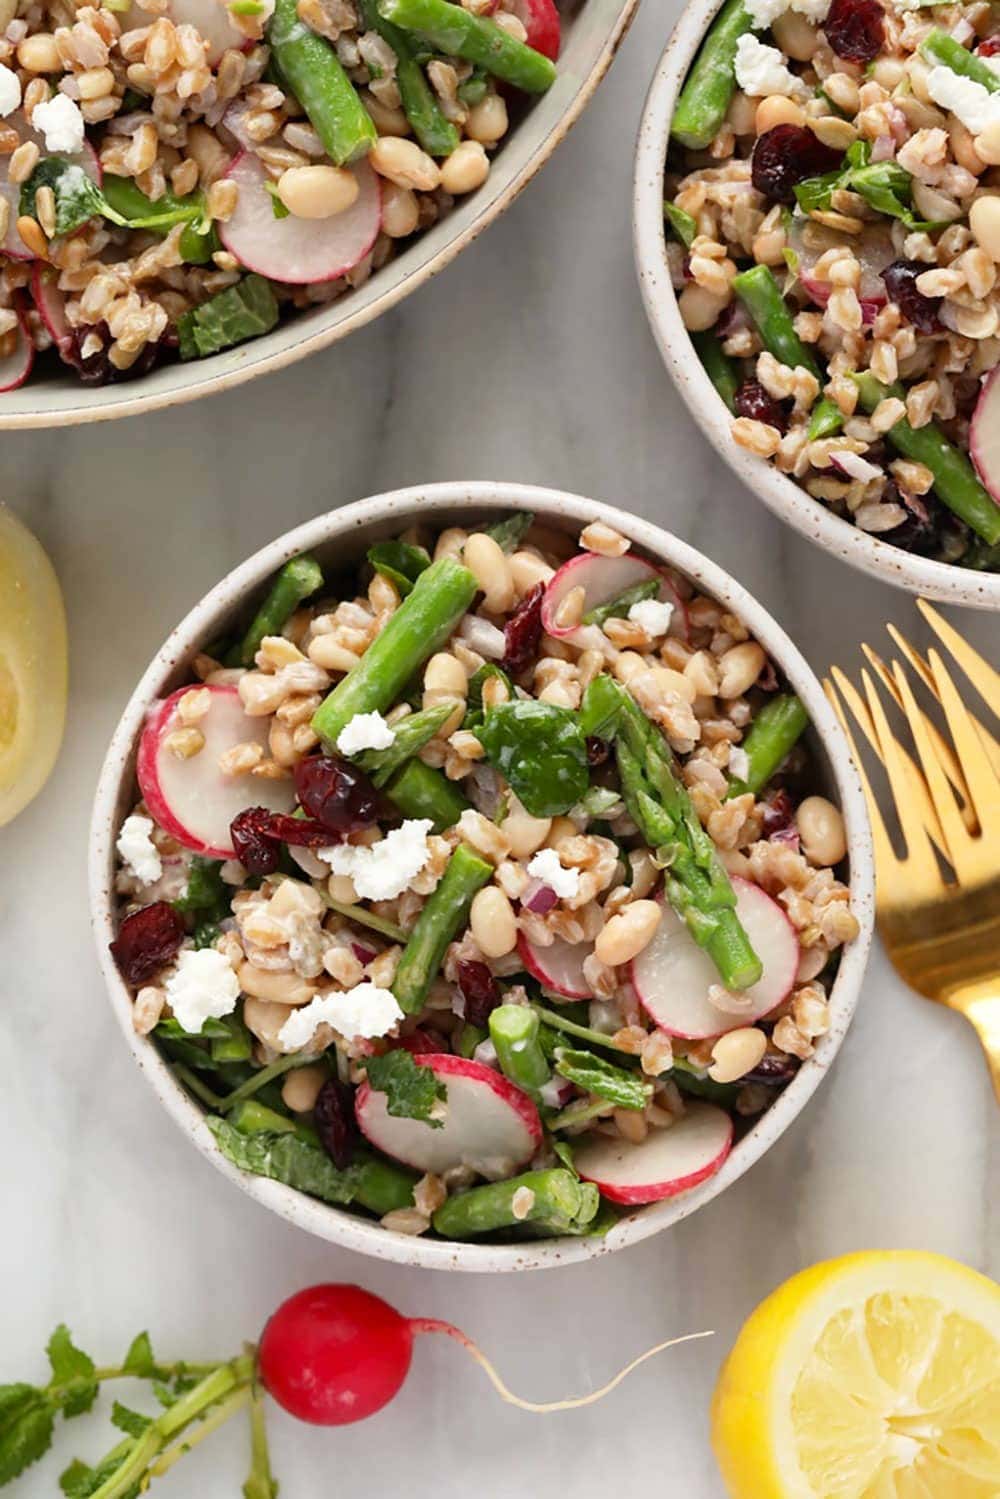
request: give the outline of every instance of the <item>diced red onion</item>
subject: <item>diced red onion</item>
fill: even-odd
[[[552,888],[536,878],[526,888],[521,897],[521,906],[534,914],[545,915],[558,903],[558,896]]]
[[[504,632],[490,622],[475,615],[466,615],[460,631],[460,637],[470,648],[489,660],[500,660],[504,657],[506,648]]]
[[[352,941],[350,945],[352,953],[359,962],[365,965],[373,961],[376,956],[376,952],[366,947],[359,943]]]
[[[894,159],[896,152],[896,143],[891,135],[878,135],[873,144],[870,158],[873,163]]]

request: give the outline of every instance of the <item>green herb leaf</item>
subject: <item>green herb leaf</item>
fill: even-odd
[[[411,1054],[402,1047],[391,1051],[380,1057],[369,1058],[365,1063],[370,1087],[387,1095],[387,1112],[394,1117],[409,1118],[425,1122],[432,1128],[442,1128],[442,1121],[431,1116],[435,1105],[446,1098],[446,1089],[430,1068],[418,1066]]]
[[[803,211],[807,214],[815,210],[825,210],[829,208],[833,191],[844,185],[842,179],[844,174],[839,169],[814,177],[805,179],[796,185],[794,189],[796,198]]]
[[[24,1382],[0,1386],[0,1486],[9,1483],[45,1453],[51,1444],[55,1409],[46,1392]]]
[[[277,300],[269,282],[259,275],[249,274],[237,283],[181,316],[177,323],[181,357],[185,360],[208,356],[270,331],[277,323],[280,315]]]
[[[485,533],[491,537],[505,553],[513,552],[523,539],[534,523],[535,517],[532,512],[516,512],[503,520],[485,528]]]
[[[420,574],[430,565],[430,557],[424,548],[397,541],[390,540],[378,543],[369,548],[366,558],[375,571],[388,578],[394,585],[402,598],[408,595]]]
[[[129,1436],[141,1437],[152,1424],[152,1419],[123,1405],[119,1402],[115,1401],[112,1408],[111,1419],[113,1424]]]
[[[37,218],[36,195],[39,188],[46,186],[52,189],[56,202],[55,229],[57,235],[70,234],[94,216],[106,216],[107,202],[100,189],[79,164],[58,156],[50,156],[42,159],[22,186],[19,201],[19,213]]]
[[[196,950],[214,947],[221,934],[221,927],[212,921],[205,921],[199,923],[195,928],[193,935],[193,942]]]
[[[149,1333],[143,1330],[132,1342],[126,1354],[123,1366],[125,1372],[137,1378],[151,1378],[155,1371],[155,1362]]]
[[[623,802],[619,792],[611,788],[592,785],[572,810],[575,816],[577,814],[590,820],[606,818],[611,811],[622,810]]]
[[[307,1143],[293,1133],[272,1134],[264,1133],[242,1134],[222,1119],[207,1115],[205,1121],[224,1156],[242,1170],[279,1181],[335,1205],[347,1205],[355,1198],[357,1187],[357,1168],[352,1166],[340,1171],[323,1150]]]
[[[668,223],[676,239],[686,248],[690,247],[697,235],[697,224],[694,218],[688,213],[669,201],[665,201],[663,207],[665,221]]]
[[[602,604],[597,606],[584,615],[581,622],[585,625],[593,624],[600,625],[612,618],[626,618],[633,604],[649,599],[657,597],[660,591],[660,581],[656,578],[651,578],[632,585],[613,598]]]
[[[586,1091],[626,1109],[644,1110],[652,1094],[652,1085],[641,1080],[639,1076],[618,1067],[589,1051],[560,1048],[556,1051],[555,1069],[560,1075]]]
[[[514,696],[513,686],[509,677],[499,666],[493,663],[486,663],[475,671],[469,679],[467,697],[469,712],[481,712],[483,708],[483,689],[487,681],[493,678],[498,679],[505,687],[508,700],[512,700]]]
[[[590,682],[585,691],[579,714],[580,726],[585,738],[595,737],[609,742],[617,735],[623,702],[623,690],[617,682],[606,673],[601,673]]]
[[[60,1490],[70,1499],[79,1499],[93,1492],[93,1486],[89,1487],[95,1471],[88,1465],[78,1459],[74,1459],[72,1463],[64,1470],[59,1479]]]
[[[488,710],[478,734],[490,764],[504,776],[529,814],[539,818],[566,813],[586,792],[590,782],[585,737],[577,714],[568,709],[530,699],[504,703]]]
[[[47,1349],[53,1377],[49,1393],[68,1419],[88,1411],[97,1397],[98,1385],[94,1377],[95,1366],[92,1359],[73,1344],[68,1328],[62,1323],[51,1336]]]
[[[230,899],[228,890],[221,877],[221,865],[219,861],[194,855],[189,866],[187,884],[183,895],[173,902],[174,909],[183,914],[200,914],[205,919],[219,922],[230,915]]]

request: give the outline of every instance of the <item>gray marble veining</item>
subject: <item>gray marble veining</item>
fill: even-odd
[[[0,1051],[4,1064],[2,1379],[42,1375],[41,1346],[61,1317],[108,1359],[143,1325],[172,1356],[235,1350],[282,1295],[317,1278],[355,1278],[411,1312],[451,1317],[482,1343],[515,1387],[536,1399],[590,1387],[647,1344],[673,1332],[715,1327],[718,1338],[668,1353],[600,1408],[543,1420],[501,1407],[453,1346],[420,1345],[407,1395],[369,1426],[322,1434],[274,1420],[276,1463],[287,1499],[319,1499],[352,1483],[443,1499],[480,1491],[494,1499],[643,1492],[721,1499],[707,1441],[707,1402],[718,1364],[744,1315],[782,1278],[807,1262],[857,1247],[908,1246],[942,1250],[997,1273],[1000,1248],[998,1118],[971,1030],[907,993],[876,951],[855,1025],[828,1082],[781,1143],[725,1196],[670,1232],[617,1258],[542,1276],[485,1280],[401,1270],[330,1249],[270,1217],[220,1179],[171,1126],[130,1064],[106,1009],[89,943],[84,862],[89,802],[104,746],[135,679],[172,624],[228,567],[278,532],[326,507],[397,485],[458,477],[506,478],[563,486],[631,508],[674,530],[737,574],[786,625],[817,669],[856,664],[859,640],[879,641],[886,618],[914,630],[911,601],[829,559],[785,528],[740,487],[691,425],[658,360],[634,284],[629,229],[631,150],[647,80],[679,6],[646,3],[602,91],[570,139],[513,210],[446,273],[388,317],[308,363],[200,405],[120,424],[4,437],[0,452],[0,495],[31,523],[51,551],[64,583],[71,627],[73,684],[65,752],[45,795],[0,836]],[[243,1431],[224,1433],[161,1486],[164,1497],[236,1495],[243,1477]],[[61,1459],[100,1451],[104,1433],[80,1424],[60,1435],[60,1452],[22,1484],[25,1495],[52,1494]],[[961,628],[994,657],[1000,632],[996,618],[962,614]]]

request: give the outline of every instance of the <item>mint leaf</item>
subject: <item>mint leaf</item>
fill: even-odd
[[[640,1110],[645,1108],[652,1093],[651,1084],[643,1081],[638,1075],[618,1067],[589,1051],[558,1048],[556,1052],[555,1070],[577,1086],[622,1108]]]
[[[60,1488],[68,1499],[80,1499],[94,1490],[89,1486],[93,1477],[94,1471],[91,1467],[78,1459],[74,1459],[72,1463],[64,1470],[59,1479]]]
[[[224,1156],[242,1170],[276,1180],[336,1205],[346,1205],[353,1201],[357,1191],[358,1169],[353,1166],[339,1170],[322,1149],[308,1143],[293,1133],[262,1132],[245,1136],[220,1117],[206,1116],[205,1121]]]
[[[94,1468],[77,1459],[70,1464],[60,1477],[60,1487],[68,1499],[89,1499],[117,1472],[128,1455],[128,1451],[118,1451],[108,1455]],[[141,1491],[141,1481],[121,1492],[120,1499],[136,1499]]]
[[[30,1465],[42,1457],[51,1445],[55,1411],[55,1407],[46,1392],[23,1382],[0,1386],[0,1486],[7,1484],[17,1477]]]
[[[41,187],[51,187],[56,205],[55,230],[57,235],[69,234],[93,217],[104,214],[107,205],[102,192],[79,164],[58,156],[42,158],[20,190],[19,214],[36,217],[36,194]]]
[[[152,1424],[151,1418],[141,1413],[128,1408],[116,1400],[112,1408],[111,1419],[113,1424],[128,1435],[134,1437],[141,1437]]]
[[[418,1066],[409,1052],[400,1047],[379,1057],[371,1057],[365,1062],[370,1087],[387,1095],[387,1110],[390,1116],[424,1121],[434,1128],[442,1127],[443,1120],[432,1117],[432,1112],[437,1102],[446,1098],[446,1089],[430,1068]]]
[[[134,1339],[127,1352],[123,1365],[124,1372],[138,1378],[151,1378],[155,1371],[155,1364],[149,1332],[143,1331]]]
[[[94,1378],[95,1364],[88,1355],[74,1345],[68,1328],[62,1323],[55,1331],[50,1339],[47,1350],[53,1376],[50,1394],[67,1419],[84,1413],[92,1407],[98,1391],[98,1383]]]
[[[396,587],[401,597],[405,597],[411,590],[417,578],[430,564],[430,556],[424,548],[395,540],[375,543],[368,551],[367,560],[376,571],[390,579]]]
[[[187,360],[208,356],[270,331],[279,321],[279,307],[273,290],[267,279],[251,273],[237,283],[181,316],[177,323],[181,358]]]

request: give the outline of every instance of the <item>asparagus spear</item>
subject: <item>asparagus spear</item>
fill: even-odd
[[[580,1230],[595,1218],[599,1204],[599,1194],[592,1184],[582,1182],[566,1169],[554,1168],[522,1174],[504,1181],[488,1184],[451,1197],[434,1213],[433,1228],[443,1236],[458,1241],[531,1222],[545,1225],[553,1235]]]
[[[304,600],[317,592],[323,583],[323,575],[318,563],[311,556],[304,554],[287,561],[277,574],[268,594],[253,620],[231,662],[226,663],[250,668],[265,636],[280,634],[287,621]]]
[[[746,308],[767,350],[777,359],[790,367],[803,367],[820,380],[821,371],[813,354],[796,333],[791,312],[783,297],[774,274],[768,266],[757,265],[733,278],[732,287]]]
[[[489,1030],[501,1069],[510,1081],[528,1093],[535,1093],[544,1086],[551,1076],[550,1067],[538,1040],[540,1025],[538,1016],[531,1008],[524,1005],[503,1004],[493,1010],[489,1018]]]
[[[449,944],[466,922],[473,896],[493,875],[492,865],[479,857],[466,844],[459,844],[453,853],[441,880],[425,904],[410,935],[396,971],[392,991],[404,1013],[414,1013],[421,1009]]]
[[[808,725],[808,716],[800,700],[792,694],[781,694],[771,698],[757,714],[741,746],[749,761],[749,768],[745,777],[731,780],[726,795],[727,799],[749,792],[759,793],[778,769]]]
[[[106,201],[118,214],[127,219],[149,219],[160,213],[186,209],[190,210],[191,220],[184,228],[179,241],[179,250],[185,262],[192,264],[206,264],[221,247],[216,231],[210,221],[206,229],[199,226],[207,221],[204,200],[201,194],[194,193],[180,199],[169,192],[155,202],[139,189],[134,179],[105,174],[101,185]],[[164,235],[170,231],[165,226],[162,231]]]
[[[889,442],[906,457],[923,464],[934,473],[934,493],[990,546],[1000,543],[1000,507],[978,479],[969,459],[947,439],[935,423],[914,429],[904,417],[885,433]],[[871,413],[887,396],[905,400],[905,389],[901,384],[882,385],[869,371],[853,376],[858,388],[861,407]]]
[[[445,116],[417,58],[411,38],[380,15],[375,0],[359,0],[361,13],[366,27],[377,32],[395,52],[397,60],[395,76],[403,109],[422,148],[430,155],[445,157],[455,150],[459,142],[458,130]]]
[[[920,51],[930,62],[947,67],[955,73],[979,84],[990,92],[1000,92],[1000,77],[988,64],[973,53],[964,45],[941,29],[935,29],[928,34],[920,45]]]
[[[737,46],[740,36],[752,29],[753,23],[743,0],[726,0],[705,38],[680,94],[674,112],[671,130],[672,138],[683,146],[693,149],[703,149],[711,143],[723,122],[736,86],[734,69]]]
[[[276,0],[275,8],[266,33],[278,68],[302,106],[329,156],[336,165],[344,165],[365,156],[377,140],[377,131],[360,98],[329,43],[310,29],[299,19],[296,0]]]
[[[394,725],[395,738],[391,746],[383,750],[367,750],[357,756],[357,762],[378,788],[383,788],[396,772],[433,738],[454,710],[453,703],[442,703],[409,715]]]
[[[347,723],[358,713],[389,710],[417,669],[448,639],[474,598],[479,585],[472,573],[448,556],[431,564],[417,579],[412,590],[359,661],[326,698],[312,719],[314,731],[332,746]]]
[[[664,217],[679,242],[689,249],[697,234],[697,223],[693,216],[678,207],[670,201],[664,201]]]
[[[710,331],[691,333],[691,339],[697,354],[705,370],[716,389],[731,411],[735,411],[735,397],[740,381],[737,364],[723,352],[719,339]]]
[[[434,825],[434,831],[439,833],[454,825],[470,805],[454,785],[442,773],[427,766],[417,759],[410,759],[385,786],[387,795],[407,818],[430,818]]]
[[[379,13],[385,19],[409,32],[417,32],[436,50],[451,56],[457,56],[483,67],[495,76],[526,92],[543,94],[555,80],[556,70],[550,59],[516,39],[493,22],[475,15],[449,0],[378,0]]]

